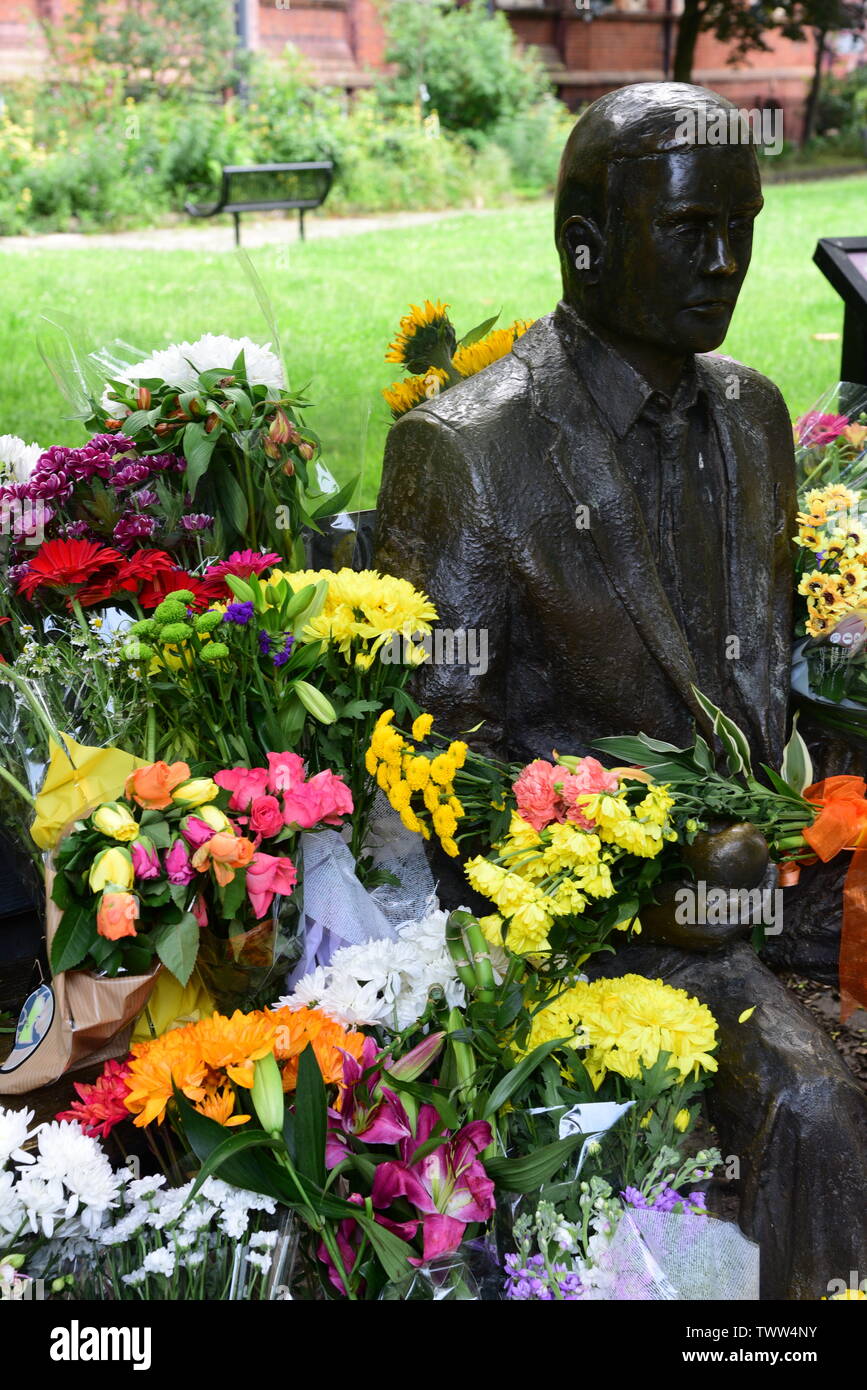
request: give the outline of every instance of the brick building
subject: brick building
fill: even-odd
[[[669,73],[681,0],[508,0],[490,0],[507,14],[520,43],[537,47],[560,94],[572,106],[629,82],[661,79]],[[315,80],[350,91],[371,84],[373,71],[383,66],[385,42],[375,0],[235,0],[244,7],[243,17],[250,46],[278,57],[289,42],[308,58]],[[699,37],[693,80],[722,92],[740,105],[776,104],[794,113],[802,106],[813,63],[813,41],[798,43],[775,36],[769,53],[754,53],[737,68],[726,64],[727,47],[706,34]],[[45,56],[36,14],[51,16],[71,0],[0,0],[0,81],[40,70]]]

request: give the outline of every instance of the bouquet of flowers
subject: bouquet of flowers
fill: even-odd
[[[109,976],[145,974],[156,955],[183,986],[197,964],[214,966],[213,955],[229,954],[236,969],[255,932],[261,963],[273,970],[278,960],[288,960],[284,930],[278,952],[272,903],[290,899],[299,876],[292,858],[278,851],[296,839],[300,831],[338,825],[352,810],[351,794],[341,780],[326,770],[307,780],[302,758],[289,752],[269,755],[268,768],[236,768],[193,778],[188,764],[159,762],[138,768],[128,776],[124,798],[100,805],[65,836],[55,852],[52,900],[63,914],[50,947],[53,973],[89,967]],[[214,943],[229,942],[221,954]],[[220,971],[214,970],[214,984],[219,987]]]

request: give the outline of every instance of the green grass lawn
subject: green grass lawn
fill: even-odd
[[[388,416],[379,391],[398,374],[382,357],[407,302],[439,297],[450,302],[458,334],[500,309],[503,322],[545,314],[556,302],[559,285],[548,204],[509,207],[492,214],[461,213],[436,224],[316,241],[315,226],[307,244],[260,249],[251,256],[268,292],[295,389],[306,385],[315,405],[308,422],[323,438],[324,458],[341,480],[362,473],[362,505],[374,504]],[[77,443],[84,439],[38,354],[39,316],[59,311],[75,320],[85,347],[118,338],[147,350],[208,331],[250,335],[264,342],[271,336],[265,318],[233,252],[149,251],[54,248],[5,253],[0,261],[0,430],[43,443]],[[753,264],[723,350],[766,373],[780,385],[793,413],[804,410],[838,376],[840,342],[815,341],[814,334],[841,331],[842,304],[810,260],[818,237],[864,233],[865,179],[852,178],[768,187],[766,208],[757,225]]]

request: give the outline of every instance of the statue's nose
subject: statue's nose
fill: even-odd
[[[708,273],[721,274],[733,274],[737,269],[737,261],[731,249],[726,231],[722,229],[710,232],[705,269]]]

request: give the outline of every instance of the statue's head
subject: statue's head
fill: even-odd
[[[555,228],[563,275],[564,297],[591,323],[620,338],[632,339],[671,352],[707,352],[723,342],[751,256],[753,221],[763,205],[758,164],[747,119],[731,103],[705,88],[679,83],[643,83],[622,88],[595,101],[578,119],[563,152],[556,197]]]

